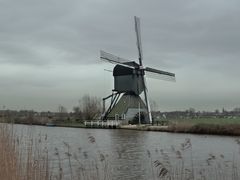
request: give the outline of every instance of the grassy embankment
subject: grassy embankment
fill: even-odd
[[[173,132],[190,133],[205,134],[209,134],[228,135],[240,135],[240,117],[236,117],[238,118],[202,118],[182,119],[173,119],[169,120],[168,131]]]
[[[154,126],[144,125],[138,126],[140,125],[129,125],[121,126],[121,128],[126,129],[138,130],[149,131],[157,131],[166,132],[183,133],[204,134],[228,135],[240,135],[240,117],[236,117],[238,118],[202,118],[176,119],[172,119],[164,120],[165,124],[166,125],[160,126],[161,122]]]
[[[187,133],[206,134],[229,135],[240,135],[240,117],[230,118],[216,118],[210,117],[208,118],[191,118],[165,119],[161,119],[159,124],[158,125],[150,126],[148,125],[144,126],[123,126],[119,128],[130,129],[140,130],[153,131],[162,131],[180,133]],[[86,127],[83,122],[79,122],[74,120],[67,120],[63,121],[53,121],[54,126],[65,127],[84,128]],[[30,121],[25,121],[27,120],[23,121],[13,121],[14,123],[23,124],[42,125],[46,125],[47,122],[35,121],[36,120]],[[13,122],[9,119],[4,119],[4,121],[0,119],[1,122],[6,122],[10,123]],[[167,124],[164,125],[166,126],[159,126],[160,123],[161,125],[161,121]],[[97,126],[93,126],[96,127],[97,129]]]

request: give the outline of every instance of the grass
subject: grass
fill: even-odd
[[[203,118],[190,118],[186,119],[188,118],[180,119],[170,119],[168,120],[171,125],[173,123],[177,124],[175,123],[189,124],[193,125],[200,124],[211,124],[212,126],[212,124],[216,125],[214,124],[220,125],[239,124],[240,126],[240,117],[234,117],[236,118],[231,117],[227,118],[217,118],[209,117],[205,118],[201,117]]]
[[[240,135],[240,117],[227,117],[229,118],[224,117],[220,118],[208,117],[204,117],[199,118],[195,117],[196,118],[186,118],[172,119],[168,119],[168,127],[167,131],[170,132],[184,133],[203,134],[207,134],[226,135]]]
[[[230,118],[192,118],[194,119],[169,120],[168,131],[171,132],[189,133],[204,134],[208,134],[227,135],[240,135],[240,118],[234,118],[236,119]]]
[[[167,125],[163,126],[160,125],[160,124],[152,126],[146,125],[140,125],[142,126],[134,125],[124,125],[120,128],[127,129],[135,130],[154,131],[168,132],[181,133],[204,134],[226,135],[232,135],[236,136],[240,135],[240,119],[239,117],[237,118],[203,118],[175,119],[171,119],[167,121]]]

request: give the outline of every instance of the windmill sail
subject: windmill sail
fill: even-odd
[[[108,53],[104,51],[100,50],[100,57],[102,60],[110,62],[110,63],[119,64],[124,63],[129,61],[123,58],[121,58],[112,54]]]
[[[143,58],[142,49],[141,38],[140,23],[140,19],[138,17],[134,16],[135,24],[135,28],[137,40],[137,45],[139,56],[139,63],[141,67],[142,65],[142,56]]]
[[[176,76],[174,75],[176,74],[165,71],[160,70],[152,68],[146,67],[145,70],[151,72],[155,73],[169,76],[174,77]]]
[[[123,58],[121,58],[112,54],[108,53],[104,51],[100,50],[100,59],[104,61],[109,62],[113,64],[120,64],[127,67],[133,68],[131,64],[129,63],[130,61]]]
[[[135,29],[137,41],[137,47],[139,55],[139,65],[142,67],[143,66],[142,61],[143,57],[142,50],[141,38],[140,23],[140,18],[139,18],[135,16],[134,15],[135,25]],[[142,68],[141,72],[142,76],[142,80],[144,88],[144,94],[145,100],[147,107],[148,115],[150,123],[152,123],[152,119],[150,107],[148,100],[146,84],[144,76],[144,71]]]
[[[175,77],[173,77],[161,74],[154,73],[146,71],[145,70],[145,74],[147,78],[155,79],[159,80],[163,80],[168,81],[176,82],[176,81]]]
[[[160,70],[152,68],[146,67],[145,70],[146,75],[151,78],[164,80],[171,81],[176,81],[175,79],[175,75],[176,74],[165,71]]]

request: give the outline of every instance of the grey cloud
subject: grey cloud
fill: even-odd
[[[111,1],[107,0],[93,1],[85,0],[81,1],[73,0],[68,1],[46,0],[41,1],[31,0],[1,0],[0,5],[0,66],[1,70],[0,77],[0,98],[5,98],[4,102],[10,106],[19,106],[23,103],[40,109],[44,106],[50,108],[55,104],[68,101],[67,106],[74,103],[74,98],[88,92],[101,96],[111,93],[111,88],[107,89],[101,88],[101,84],[106,83],[103,76],[100,72],[108,64],[101,64],[99,58],[99,50],[102,49],[127,59],[137,60],[137,51],[133,20],[134,14],[141,17],[144,64],[165,70],[176,72],[178,82],[173,85],[163,82],[149,81],[150,91],[150,96],[159,99],[160,108],[167,109],[181,108],[194,105],[202,109],[201,104],[208,104],[209,108],[216,106],[221,106],[228,100],[227,106],[237,105],[237,99],[231,102],[240,90],[240,86],[236,83],[240,74],[238,68],[240,64],[239,58],[240,38],[239,34],[240,26],[238,18],[240,14],[239,8],[240,2],[236,0],[228,1],[220,0],[206,1],[179,0],[141,1],[136,0],[130,1]],[[38,105],[34,104],[35,100],[41,97],[48,97]],[[10,98],[14,93],[16,101],[12,99],[8,101],[6,97]],[[12,89],[12,94],[6,92],[7,87]],[[14,87],[21,87],[18,92]],[[29,100],[24,101],[22,96]],[[29,97],[24,92],[28,91]],[[97,91],[95,86],[99,87]]]

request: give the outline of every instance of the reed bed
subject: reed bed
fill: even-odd
[[[36,137],[28,132],[24,132],[20,137],[14,133],[13,125],[5,124],[0,124],[0,179],[7,180],[49,180],[54,179],[59,180],[63,180],[67,179],[72,180],[78,179],[87,180],[99,179],[100,180],[106,180],[111,179],[108,168],[107,156],[100,152],[94,157],[90,157],[88,152],[85,151],[80,148],[76,151],[71,149],[71,146],[67,142],[63,142],[63,147],[61,150],[56,147],[54,149],[54,153],[49,153],[48,139],[47,135],[42,135],[40,134]],[[97,144],[93,136],[89,136],[89,143],[97,149]]]
[[[240,153],[233,155],[232,159],[229,159],[224,156],[224,154],[218,154],[210,153],[202,162],[197,164],[194,160],[192,144],[190,139],[184,139],[186,140],[177,147],[173,146],[169,149],[165,150],[161,149],[160,150],[156,149],[155,152],[159,156],[156,160],[152,162],[152,164],[154,171],[153,175],[154,179],[173,180],[240,180],[240,168],[239,163],[240,157]],[[240,139],[236,139],[236,142],[239,146],[240,151]],[[151,159],[151,153],[147,150],[148,157]]]
[[[24,149],[21,145],[21,138],[20,138],[14,134],[12,125],[0,124],[0,171],[1,179],[8,180],[26,180],[30,179],[41,180],[45,180],[50,179],[49,172],[49,165],[48,156],[47,152],[41,151],[39,147],[33,145],[34,141],[33,140],[29,141],[26,147]]]

